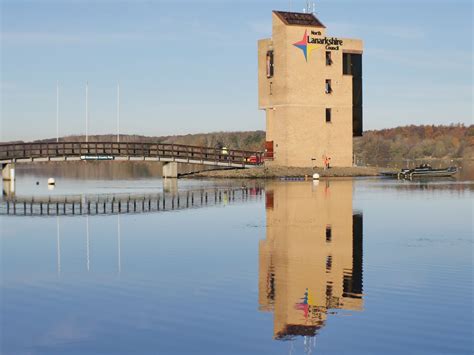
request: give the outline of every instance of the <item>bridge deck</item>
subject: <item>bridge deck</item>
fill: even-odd
[[[239,150],[224,150],[213,148],[174,144],[156,143],[78,142],[55,142],[53,143],[0,143],[0,163],[54,161],[93,160],[113,160],[117,161],[132,160],[138,160],[172,162],[218,166],[249,168],[263,164],[263,152]]]

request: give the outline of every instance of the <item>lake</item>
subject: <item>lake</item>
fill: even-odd
[[[16,199],[23,201],[6,215],[6,196],[2,201],[0,221],[1,240],[1,348],[1,354],[236,354],[471,354],[473,350],[473,182],[452,179],[431,181],[403,181],[380,179],[333,179],[318,181],[212,181],[185,179],[167,183],[136,171],[111,178],[59,175],[55,189],[47,189],[45,174],[26,169],[17,171]],[[52,200],[51,206],[38,208],[38,201]],[[81,211],[70,203],[75,199],[83,206]]]

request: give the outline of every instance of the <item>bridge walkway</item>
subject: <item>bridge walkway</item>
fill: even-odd
[[[0,162],[2,166],[10,163],[27,162],[84,160],[114,160],[118,161],[139,160],[170,162],[242,168],[248,168],[263,164],[263,152],[230,149],[222,150],[222,149],[187,145],[143,142],[138,143],[128,142],[50,142],[46,143],[0,143]]]

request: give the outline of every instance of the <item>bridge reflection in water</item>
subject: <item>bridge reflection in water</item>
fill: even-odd
[[[228,204],[237,201],[246,201],[250,196],[261,195],[263,191],[260,187],[246,187],[216,188],[178,191],[177,188],[165,186],[163,193],[147,194],[110,194],[88,195],[47,196],[41,197],[22,197],[4,198],[0,200],[0,215],[29,216],[92,215],[103,215],[137,213],[146,213],[204,207],[221,204]]]
[[[303,336],[308,352],[314,346],[316,333],[325,325],[328,315],[339,309],[359,311],[363,309],[362,288],[362,219],[362,214],[353,212],[352,201],[353,181],[328,181],[313,185],[302,183],[271,183],[266,188],[266,239],[259,242],[259,307],[261,311],[272,311],[274,316],[274,339],[291,339],[297,336]]]

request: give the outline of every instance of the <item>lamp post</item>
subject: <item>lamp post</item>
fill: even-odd
[[[85,121],[86,127],[86,136],[85,138],[87,143],[88,141],[88,123],[89,119],[88,106],[88,82],[86,82],[86,113],[85,117],[86,123]]]
[[[56,141],[58,144],[59,140],[59,81],[57,81],[56,86]]]
[[[121,142],[120,141],[120,85],[121,84],[117,83],[117,143]]]

